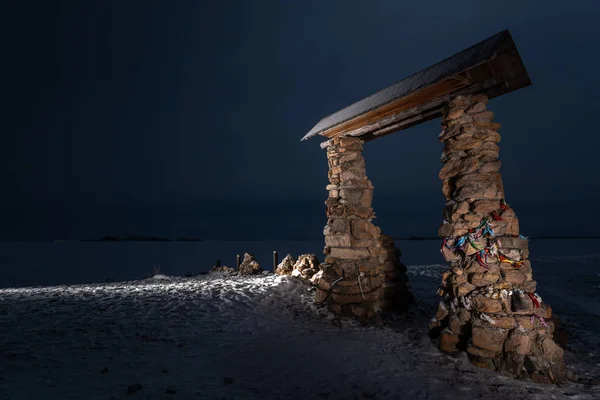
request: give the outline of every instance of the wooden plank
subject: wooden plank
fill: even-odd
[[[455,93],[448,94],[423,105],[414,108],[402,113],[396,118],[396,122],[385,126],[379,127],[358,137],[365,141],[369,141],[374,139],[400,130],[405,129],[436,118],[441,117],[444,105],[452,98],[458,95],[465,95],[486,92],[495,88],[499,88],[504,85],[503,81],[500,85],[494,78],[490,78],[480,84],[474,84],[467,88]]]
[[[439,107],[418,114],[411,118],[406,119],[400,122],[378,130],[371,132],[373,136],[382,136],[388,133],[394,132],[398,130],[405,129],[418,123],[435,118],[440,117],[442,113],[442,106],[437,106]]]
[[[423,115],[419,118],[415,118],[405,122],[400,126],[395,129],[387,129],[384,131],[376,132],[377,136],[371,133],[361,137],[365,142],[368,142],[381,137],[389,135],[398,131],[399,130],[407,129],[411,127],[415,126],[427,121],[432,120],[441,116],[441,109],[434,112],[437,110],[432,110],[428,113]]]
[[[375,123],[380,120],[384,120],[391,117],[400,111],[414,107],[420,103],[425,99],[429,97],[437,97],[448,92],[465,86],[464,82],[453,79],[448,79],[415,92],[408,96],[396,100],[383,107],[360,116],[323,132],[319,134],[330,138],[340,136],[344,133],[350,130],[356,129],[366,124]]]
[[[440,115],[442,106],[459,94],[469,94],[484,90],[495,85],[496,81],[492,79],[484,81],[482,76],[482,84],[476,84],[472,83],[467,87],[457,92],[449,93],[434,99],[424,104],[397,113],[391,116],[375,122],[350,131],[342,132],[337,136],[350,136],[361,137],[367,134],[373,134],[377,137],[377,132],[383,130],[387,131],[387,127],[394,126],[397,128],[390,128],[393,132],[405,128],[404,120],[410,119],[410,126],[414,126],[413,122],[418,121],[418,115],[427,116],[430,121],[429,116],[435,114]],[[466,73],[456,80],[467,83],[472,81],[466,77]]]
[[[399,122],[406,118],[410,118],[414,115],[427,112],[427,110],[448,102],[451,98],[460,94],[475,93],[476,89],[483,90],[496,84],[492,71],[486,63],[481,63],[472,67],[477,70],[477,80],[472,79],[471,69],[460,74],[456,74],[446,80],[417,91],[406,97],[399,99],[392,103],[396,108],[388,110],[374,110],[370,116],[364,115],[364,121],[359,121],[359,117],[319,134],[330,138],[342,136],[351,136],[360,137]],[[424,103],[423,97],[433,99]],[[474,82],[482,82],[480,85]],[[367,122],[370,118],[373,122]],[[351,129],[353,124],[355,128]]]
[[[456,96],[466,88],[486,82],[484,91],[478,93],[485,93],[491,98],[528,86],[531,82],[510,32],[506,30],[483,41],[413,75],[369,97],[324,118],[305,135],[303,141],[318,134],[329,138],[349,135],[358,137],[375,136],[373,132],[389,131],[393,127],[404,129],[403,120],[410,120],[410,124],[418,120],[417,115],[423,114],[423,118],[429,118],[429,111],[438,106],[429,103],[427,107],[417,108],[447,95]]]
[[[515,57],[514,51],[508,51],[500,55],[495,55],[491,60],[481,63],[462,73],[454,75],[443,81],[412,93],[410,95],[392,102],[384,106],[325,131],[319,134],[331,138],[345,136],[360,137],[365,142],[418,124],[441,116],[443,106],[453,97],[462,94],[486,93],[491,98],[507,93],[507,88],[514,90],[531,84],[528,75],[520,73],[524,68],[518,53]],[[332,140],[321,143],[320,147],[324,149],[332,145]]]
[[[391,125],[401,125],[403,121],[409,118],[412,118],[416,115],[424,114],[431,109],[439,108],[450,100],[452,96],[450,95],[445,95],[419,106],[397,113],[390,117],[351,131],[343,133],[343,136],[360,136],[369,133],[375,132],[381,129],[384,129]]]
[[[354,118],[346,122],[331,128],[320,133],[320,135],[330,138],[342,135],[347,132],[361,127],[368,124],[391,117],[401,111],[415,107],[431,98],[437,98],[447,93],[459,90],[467,86],[467,83],[463,80],[458,80],[453,78],[449,78],[412,93],[409,95],[391,102],[384,106]]]

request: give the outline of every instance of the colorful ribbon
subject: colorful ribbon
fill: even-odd
[[[487,247],[481,248],[476,242],[476,240],[486,235],[492,237],[496,237],[492,225],[490,222],[490,217],[484,217],[478,226],[469,230],[467,234],[459,237],[450,237],[444,238],[440,251],[443,253],[444,246],[452,251],[463,250],[468,243],[477,251],[476,257],[479,264],[484,267],[489,269],[491,267],[487,263],[488,257],[496,261],[510,264],[517,268],[521,267],[524,261],[518,261],[510,259],[503,255],[498,253],[498,249],[500,242],[497,238]],[[491,219],[495,221],[501,221],[503,212],[510,208],[504,199],[500,201],[499,208],[491,213]],[[452,245],[447,244],[449,239],[455,239]],[[526,238],[520,234],[520,238]]]
[[[540,317],[536,315],[532,315],[530,320],[532,324],[534,323],[536,318],[546,327],[548,327],[548,325],[544,319],[545,318]]]
[[[540,304],[538,300],[533,293],[528,293],[528,297],[529,296],[536,307],[536,308],[540,308]]]

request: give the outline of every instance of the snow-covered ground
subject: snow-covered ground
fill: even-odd
[[[534,275],[539,282],[539,292],[561,318],[569,336],[566,358],[569,368],[579,376],[579,382],[556,387],[515,380],[471,366],[464,356],[456,358],[440,353],[427,337],[427,323],[434,313],[437,301],[435,294],[444,266],[439,264],[409,266],[411,287],[419,303],[406,315],[389,317],[384,327],[362,327],[349,320],[343,320],[340,327],[326,310],[315,308],[308,287],[292,279],[266,275],[245,278],[205,275],[192,278],[161,276],[155,279],[106,284],[0,289],[0,399],[305,399],[312,398],[335,399],[491,399],[502,398],[553,399],[600,399],[600,296],[600,255],[585,256],[533,259]]]

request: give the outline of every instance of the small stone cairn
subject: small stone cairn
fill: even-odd
[[[252,275],[261,274],[263,270],[260,265],[255,259],[254,255],[245,252],[243,260],[239,268],[239,275],[244,276]]]
[[[489,98],[483,95],[459,96],[450,101],[444,115],[440,139],[444,144],[442,159],[444,165],[439,174],[443,182],[443,193],[447,201],[444,211],[444,222],[438,232],[443,241],[441,252],[450,265],[443,275],[438,294],[442,296],[437,313],[430,323],[430,335],[439,338],[439,349],[450,353],[465,350],[474,365],[545,383],[564,381],[566,373],[562,350],[553,339],[554,323],[551,319],[552,310],[535,291],[537,282],[533,280],[527,239],[520,235],[517,216],[505,201],[498,157],[500,136],[497,132],[501,125],[492,121],[494,113],[485,109]]]
[[[278,265],[275,271],[275,274],[280,275],[291,275],[294,269],[295,261],[291,254],[288,254]]]
[[[292,255],[288,254],[278,265],[275,271],[275,274],[282,275],[287,275],[299,278],[308,283],[310,283],[313,276],[319,272],[319,261],[316,255],[312,254],[304,254],[299,256],[297,261],[295,261]]]
[[[293,270],[291,276],[299,277],[306,280],[310,280],[319,270],[319,261],[315,254],[304,254],[300,255],[297,261],[294,265]]]

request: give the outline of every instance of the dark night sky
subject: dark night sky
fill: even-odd
[[[321,118],[504,29],[510,29],[534,85],[491,101],[489,106],[502,126],[501,158],[507,199],[520,217],[522,234],[599,234],[600,183],[598,114],[600,110],[600,1],[563,1],[448,2],[360,1],[41,1],[6,2],[0,7],[2,38],[0,177],[2,183],[0,239],[71,239],[126,233],[172,236],[192,235],[215,239],[288,238],[320,238],[325,221],[327,162],[318,139],[300,143],[301,137]],[[365,145],[367,171],[375,186],[376,223],[391,235],[436,235],[443,205],[438,174],[440,165],[439,121],[433,121]]]

